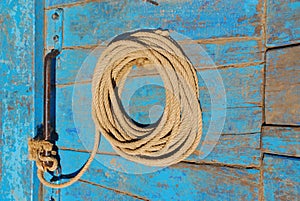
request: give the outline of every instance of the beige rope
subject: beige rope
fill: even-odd
[[[95,69],[92,84],[93,100],[92,105],[93,119],[97,129],[111,144],[117,153],[123,157],[132,161],[152,166],[167,166],[178,162],[189,156],[196,148],[200,140],[202,133],[202,119],[200,107],[198,100],[198,82],[196,72],[192,65],[178,46],[169,36],[168,31],[157,30],[155,31],[138,31],[120,36],[119,40],[111,42],[102,54]],[[166,105],[162,116],[158,123],[145,128],[137,126],[125,113],[120,102],[120,98],[124,83],[133,65],[145,67],[151,64],[155,66],[163,81],[166,89]]]
[[[57,184],[49,182],[44,178],[44,172],[46,169],[38,165],[38,179],[45,185],[52,188],[61,188],[69,186],[78,180],[88,168],[95,156],[100,142],[100,131],[108,140],[114,149],[123,157],[136,162],[151,166],[166,166],[177,163],[190,155],[196,148],[200,140],[202,133],[202,117],[200,107],[198,100],[198,80],[195,70],[192,65],[178,46],[169,36],[168,31],[157,30],[155,31],[139,31],[123,35],[117,40],[111,42],[98,60],[94,73],[92,84],[92,92],[93,96],[92,105],[92,113],[94,122],[96,126],[95,140],[93,149],[89,158],[77,175],[65,183]],[[134,64],[140,67],[145,67],[149,65],[155,66],[163,80],[166,91],[166,102],[164,111],[162,116],[158,122],[148,127],[140,127],[133,122],[124,111],[120,102],[120,97],[126,78]],[[40,157],[35,159],[39,165],[44,158]],[[33,145],[29,141],[29,146],[41,146],[39,145]]]

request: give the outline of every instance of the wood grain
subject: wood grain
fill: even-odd
[[[263,162],[263,178],[264,194],[264,198],[266,201],[291,200],[299,200],[300,196],[300,176],[299,172],[300,166],[300,158],[292,158],[280,156],[270,155],[265,155]]]
[[[0,58],[1,108],[1,119],[2,123],[1,140],[1,158],[2,162],[0,168],[1,175],[0,192],[0,200],[30,200],[31,194],[35,190],[32,189],[33,181],[31,178],[32,164],[27,158],[27,139],[34,134],[34,84],[33,80],[34,40],[34,23],[33,19],[35,18],[33,1],[25,0],[16,0],[3,3],[0,4],[0,47],[1,45]]]
[[[299,80],[300,68],[300,60],[295,58],[299,58],[300,54],[300,46],[291,47],[282,49],[275,49],[267,52],[266,71],[265,101],[265,109],[266,123],[269,124],[300,125],[300,84]]]
[[[100,187],[102,186],[93,185],[79,181],[80,182],[77,182],[71,186],[60,190],[60,200],[67,201],[87,201],[102,200],[106,201],[110,200],[127,201],[136,201],[147,200],[145,199],[140,199],[136,197],[130,196],[128,192],[123,193],[112,189],[106,188]],[[49,200],[51,196],[51,190],[47,188],[45,191],[45,195],[44,196],[45,200]]]
[[[300,5],[299,1],[285,1],[267,0],[267,4],[266,27],[266,34],[267,38],[266,45],[269,47],[283,46],[286,45],[298,43],[300,42],[300,20],[299,22],[300,14]]]
[[[110,156],[102,158],[99,155],[99,162],[95,161],[83,177],[83,179],[95,183],[114,189],[144,197],[150,200],[214,200],[258,200],[258,184],[259,170],[251,169],[239,169],[224,167],[217,167],[209,165],[197,165],[181,163],[170,167],[165,168],[155,172],[144,174],[132,174],[137,166],[128,164],[127,170],[131,171],[131,174],[111,170],[101,164],[100,161],[105,159],[108,163],[112,163],[118,165],[119,157],[115,156]],[[67,172],[73,171],[83,163],[88,154],[69,151],[62,151],[62,162],[64,164],[64,171]]]
[[[186,1],[166,1],[160,2],[160,6],[154,6],[148,3],[141,1],[115,1],[108,1],[92,2],[64,8],[64,47],[98,44],[124,32],[144,28],[160,28],[173,30],[192,39],[203,39],[225,37],[257,37],[261,36],[261,22],[262,12],[259,0],[246,1],[242,1],[237,0],[233,1],[226,0],[217,2],[192,0]],[[51,30],[51,26],[48,26],[46,40],[49,47],[51,43],[53,36]],[[47,21],[50,21],[53,10],[46,11]]]
[[[300,128],[298,127],[279,127],[265,126],[264,128],[263,126],[262,139],[262,147],[264,152],[272,153],[277,154],[292,156],[296,157],[300,157]]]

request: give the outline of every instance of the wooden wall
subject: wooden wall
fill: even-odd
[[[226,0],[222,1],[194,0],[156,0],[161,5],[155,6],[141,0],[105,0],[101,1],[55,0],[37,1],[35,9],[31,0],[18,1],[21,5],[12,3],[8,4],[10,9],[0,13],[1,38],[4,47],[15,47],[2,54],[0,60],[3,89],[1,93],[2,119],[1,142],[4,146],[0,149],[2,164],[2,182],[6,193],[1,193],[4,200],[13,200],[18,196],[28,201],[31,193],[34,199],[47,199],[51,196],[64,200],[295,200],[300,199],[300,134],[299,130],[300,118],[300,96],[299,92],[300,52],[299,44],[300,36],[300,3],[296,1],[254,0]],[[57,128],[63,172],[69,172],[78,169],[87,158],[93,142],[94,129],[90,115],[91,83],[95,59],[85,60],[99,44],[123,32],[141,28],[160,28],[172,30],[189,37],[194,44],[201,45],[215,63],[214,67],[204,62],[194,63],[199,78],[200,100],[203,111],[204,137],[208,131],[212,112],[222,115],[226,112],[225,123],[218,143],[207,157],[201,158],[201,143],[193,154],[181,163],[146,174],[129,174],[128,170],[145,172],[145,168],[123,160],[114,152],[107,141],[102,138],[98,156],[80,182],[60,191],[44,188],[37,189],[36,181],[23,171],[30,172],[31,164],[26,159],[26,139],[35,133],[34,127],[41,123],[42,105],[42,62],[40,57],[54,47],[55,22],[51,17],[57,8],[64,8],[63,29],[63,50],[57,65],[56,91],[57,95]],[[133,101],[135,106],[129,113],[136,121],[149,122],[149,108],[155,105],[163,105],[164,96],[162,89],[142,87],[139,95],[128,97],[129,91],[145,83],[158,84],[162,82],[156,74],[136,71],[128,78],[122,101]],[[226,108],[218,106],[214,112],[211,108],[211,94],[201,75],[210,73],[215,74],[219,73],[223,80],[227,101]],[[20,182],[31,181],[15,189],[14,182]],[[83,65],[84,69],[79,80],[75,78]],[[13,152],[14,163],[9,159],[11,150],[18,150]],[[1,21],[5,16],[10,16],[11,20]],[[19,8],[21,14],[15,14],[15,7]],[[27,24],[19,17],[28,17]],[[119,172],[107,167],[119,167]],[[77,99],[74,90],[82,95]],[[23,170],[15,174],[19,168]]]

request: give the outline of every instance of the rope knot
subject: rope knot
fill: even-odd
[[[48,171],[55,171],[58,167],[58,162],[57,147],[52,143],[48,141],[42,140],[29,139],[28,141],[28,145],[29,159],[30,160],[36,161],[37,168],[45,172]]]

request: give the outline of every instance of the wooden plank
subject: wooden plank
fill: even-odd
[[[291,47],[282,49],[275,49],[267,52],[266,78],[265,97],[265,107],[266,124],[271,124],[300,125],[300,85],[299,81],[300,65],[300,60],[295,58],[299,58],[300,54],[300,46]]]
[[[76,3],[85,2],[81,0],[45,0],[45,2],[46,8],[50,6],[59,6],[61,7],[63,5],[69,5],[73,3]],[[86,1],[88,0],[84,0]]]
[[[193,65],[199,69],[214,65],[216,66],[245,65],[252,65],[248,63],[263,62],[263,56],[262,47],[260,41],[256,40],[242,40],[240,41],[237,37],[236,41],[224,41],[220,43],[216,42],[207,44],[202,43],[198,44],[198,47],[193,49],[198,49],[201,47],[206,51],[209,56],[203,56],[203,59],[196,63]],[[81,74],[80,81],[89,81],[92,79],[93,71],[97,62],[97,58],[99,57],[101,52],[93,52],[92,53],[93,49],[67,49],[62,51],[60,58],[59,66],[57,69],[57,84],[65,84],[72,83],[76,82],[76,77],[80,69],[84,66],[85,72]],[[141,73],[137,68],[135,75],[135,76],[144,75],[145,77],[145,72],[141,71]],[[189,56],[193,58],[196,52],[185,52]],[[186,47],[185,50],[194,51],[189,49],[187,45],[182,44],[182,47]],[[206,61],[210,57],[212,61]],[[196,40],[194,43],[197,44]]]
[[[219,143],[211,154],[205,161],[226,163],[230,164],[253,165],[258,165],[259,161],[259,145],[260,127],[262,122],[261,93],[262,72],[263,66],[253,66],[244,68],[231,68],[218,70],[223,78],[227,95],[227,104],[225,124],[222,133],[225,134],[240,134],[255,133],[250,135],[234,136],[228,135],[222,136]],[[58,144],[62,147],[70,149],[91,150],[93,143],[94,127],[91,115],[91,94],[90,83],[82,84],[70,85],[57,88],[57,130],[60,136]],[[142,123],[152,123],[149,114],[152,119],[152,122],[160,116],[162,110],[153,111],[152,112],[151,107],[159,105],[162,109],[164,106],[164,91],[160,88],[152,88],[153,84],[162,85],[162,81],[156,76],[148,77],[132,77],[127,79],[122,98],[123,104],[127,105],[131,103],[129,108],[125,107],[132,118]],[[200,96],[203,112],[203,120],[204,124],[203,131],[203,140],[206,135],[211,121],[211,98],[204,82],[199,73]],[[103,138],[99,149],[104,152],[114,152],[108,142]],[[221,118],[225,109],[217,105],[216,108],[217,118]],[[191,160],[202,161],[199,156],[200,146],[197,151],[191,158]],[[72,100],[73,93],[80,93],[80,96],[74,96],[76,100]],[[222,153],[227,150],[226,157]],[[76,122],[74,124],[74,114]],[[205,70],[208,71],[217,71],[215,70]],[[76,87],[76,91],[74,92],[74,87]],[[72,110],[72,103],[74,105]]]
[[[260,162],[260,145],[259,147],[260,139],[260,133],[254,133],[256,134],[236,135],[221,135],[216,146],[213,150],[207,157],[203,159],[201,158],[200,145],[197,149],[191,156],[186,159],[188,161],[194,161],[200,163],[202,162],[217,163],[236,165],[253,166],[258,167]]]
[[[300,14],[300,5],[299,1],[285,1],[267,0],[266,33],[267,38],[266,45],[269,47],[281,46],[298,43],[300,42],[300,20],[299,22]]]
[[[264,152],[287,155],[298,157],[300,157],[300,128],[298,127],[279,127],[265,126],[264,128],[263,126],[262,139],[262,147]]]
[[[111,189],[104,188],[100,186],[93,185],[79,181],[71,186],[64,188],[60,190],[60,200],[67,201],[87,201],[102,200],[107,201],[105,200],[135,201],[146,200],[144,199],[140,199],[136,197],[133,197],[124,193],[121,193],[115,190]],[[51,196],[51,192],[52,192],[50,188],[46,188],[44,191],[45,193],[43,198],[45,198],[42,200],[50,200]]]
[[[196,0],[184,1],[162,1],[159,7],[140,1],[114,1],[108,1],[92,2],[64,8],[64,46],[78,46],[98,44],[124,32],[136,29],[147,28],[160,28],[174,30],[192,39],[203,39],[225,37],[261,37],[261,23],[262,9],[258,0],[247,1],[245,0],[241,2],[240,0],[215,2],[211,1],[200,1]],[[51,26],[47,26],[50,30],[46,31],[47,35],[46,39],[47,43],[52,41]],[[47,21],[50,21],[53,10],[46,11]]]
[[[299,171],[300,167],[300,158],[292,158],[280,156],[270,155],[266,154],[263,160],[263,176],[264,196],[264,200],[268,201],[289,200],[299,200],[300,196],[300,175]]]
[[[93,162],[91,166],[85,174],[82,179],[124,192],[129,192],[146,198],[150,200],[238,200],[258,200],[259,170],[253,169],[239,169],[224,167],[217,167],[209,165],[195,165],[182,163],[159,170],[155,172],[149,172],[146,174],[134,174],[134,172],[139,166],[127,164],[120,157],[112,156],[99,156],[98,161]],[[76,170],[84,161],[87,157],[87,153],[82,153],[70,151],[62,151],[61,154],[63,171],[68,172]],[[105,161],[114,165],[122,171],[122,167],[126,168],[129,174],[112,170],[104,166],[99,161]]]
[[[33,79],[34,43],[34,20],[35,16],[34,7],[34,2],[30,0],[17,0],[15,1],[7,1],[0,4],[0,38],[1,40],[0,63],[1,103],[1,119],[2,123],[1,140],[1,157],[2,163],[0,168],[2,177],[0,185],[0,200],[30,200],[33,189],[31,189],[33,181],[31,180],[32,164],[27,158],[27,140],[29,136],[33,135],[34,131],[34,87]]]

